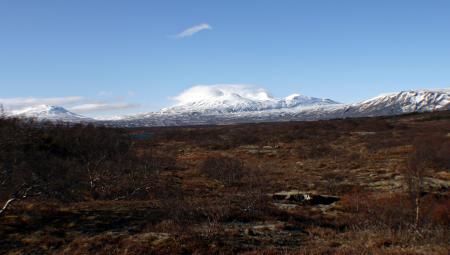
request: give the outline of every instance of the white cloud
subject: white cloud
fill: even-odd
[[[106,100],[96,100],[83,97],[79,96],[69,96],[67,97],[41,98],[31,97],[4,98],[0,98],[0,105],[3,105],[7,112],[14,112],[23,110],[27,108],[34,107],[42,105],[48,105],[61,106],[71,111],[78,113],[91,113],[112,110],[120,110],[125,109],[136,108],[141,105],[131,103],[123,102],[124,98],[117,98]],[[107,96],[108,93],[101,93]]]
[[[101,103],[89,103],[78,105],[68,108],[71,112],[72,111],[79,113],[85,113],[102,111],[113,110],[120,110],[125,109],[136,108],[140,106],[141,105],[136,104],[121,102],[115,102],[107,103],[109,102],[105,102]]]
[[[6,107],[12,109],[22,108],[27,107],[41,105],[63,105],[80,103],[86,100],[85,98],[78,96],[71,96],[67,97],[43,98],[26,97],[8,98],[0,98],[0,104],[2,104]]]
[[[177,38],[182,38],[189,37],[201,31],[206,30],[212,30],[212,28],[209,24],[205,23],[203,23],[186,29],[175,36]]]
[[[177,96],[172,98],[176,101],[178,105],[181,105],[204,100],[224,99],[224,100],[237,97],[246,98],[252,100],[262,101],[269,100],[274,100],[270,93],[264,89],[256,87],[252,85],[242,84],[217,84],[215,85],[197,85],[190,88],[184,91]]]

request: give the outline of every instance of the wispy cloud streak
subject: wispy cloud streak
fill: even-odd
[[[53,105],[60,106],[64,107],[69,110],[78,113],[92,113],[105,111],[112,110],[121,110],[126,109],[137,108],[141,106],[138,104],[123,102],[124,98],[117,98],[113,100],[96,100],[83,97],[79,96],[69,96],[67,97],[41,98],[29,97],[4,98],[0,98],[0,105],[2,105],[6,111],[10,112],[19,111],[28,108],[43,105]]]
[[[177,38],[183,38],[192,36],[197,33],[204,30],[212,30],[212,28],[209,24],[205,23],[203,23],[186,29],[175,36]]]
[[[101,111],[114,110],[120,110],[125,109],[136,108],[140,106],[139,104],[135,104],[129,103],[120,102],[118,103],[90,103],[78,105],[69,108],[70,111],[73,111],[79,113],[84,113]]]
[[[65,97],[43,98],[26,97],[8,98],[0,98],[0,104],[13,108],[19,108],[32,106],[43,105],[60,105],[75,104],[80,103],[86,100],[84,97],[76,96],[70,96],[69,97]]]

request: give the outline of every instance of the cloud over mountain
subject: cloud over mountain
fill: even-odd
[[[179,105],[203,100],[225,99],[231,99],[236,97],[240,97],[245,98],[252,100],[274,100],[274,98],[264,89],[256,87],[252,85],[242,84],[217,84],[215,85],[197,85],[185,90],[180,94],[173,98]]]
[[[315,98],[297,94],[293,94],[285,98],[275,98],[265,89],[250,85],[242,84],[217,84],[215,85],[196,85],[184,91],[177,96],[172,98],[176,101],[175,105],[171,107],[162,109],[162,112],[200,112],[215,113],[238,112],[253,111],[311,106],[329,104],[336,104],[337,102],[327,99]]]

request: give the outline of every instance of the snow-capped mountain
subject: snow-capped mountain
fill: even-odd
[[[334,101],[295,95],[280,100],[272,99],[258,101],[240,98],[232,104],[228,101],[210,101],[202,100],[189,102],[189,104],[179,105],[156,112],[126,117],[109,123],[113,125],[128,126],[160,126],[183,125],[216,124],[225,124],[255,122],[290,121],[314,120],[340,118],[398,115],[406,113],[440,110],[450,110],[450,88],[441,90],[421,90],[384,94],[368,100],[352,104],[339,104]]]
[[[12,111],[9,115],[15,117],[34,118],[40,120],[59,121],[74,122],[87,121],[91,121],[92,119],[71,112],[60,106],[42,105],[30,107],[24,109]]]
[[[228,98],[218,99],[214,98],[205,100],[197,101],[162,109],[161,112],[166,113],[197,112],[201,113],[214,114],[240,112],[244,112],[261,111],[275,109],[283,109],[299,107],[316,106],[333,104],[337,104],[339,103],[329,99],[325,99],[303,96],[304,95],[295,94],[282,99],[277,99],[271,98],[264,100],[255,100],[244,98],[236,94]]]
[[[329,99],[323,99],[294,94],[285,98],[277,99],[271,96],[265,90],[246,90],[246,88],[237,87],[232,89],[217,87],[212,89],[201,87],[180,95],[177,104],[173,106],[160,111],[126,116],[117,116],[112,119],[92,119],[70,112],[62,107],[44,105],[32,107],[18,111],[14,111],[8,115],[34,118],[41,120],[76,122],[95,122],[113,126],[133,127],[146,126],[167,126],[213,124],[226,124],[256,122],[296,121],[359,117],[382,116],[397,115],[406,113],[442,110],[450,110],[450,89],[430,90],[414,90],[395,93],[383,94],[371,99],[351,104],[341,104]],[[244,89],[240,93],[238,89]]]
[[[292,108],[302,106],[300,107],[317,106],[322,105],[341,104],[337,102],[330,99],[326,99],[311,97],[306,96],[298,94],[293,94],[283,99],[285,100],[282,100],[283,107],[281,108]]]
[[[395,115],[399,114],[415,112],[423,112],[444,109],[449,109],[450,99],[450,89],[442,89],[440,90],[418,90],[404,91],[396,93],[383,94],[371,99],[351,105],[346,110],[344,114],[352,117],[365,116]]]
[[[179,96],[175,98],[179,103],[171,107],[162,109],[161,112],[166,114],[183,113],[191,113],[195,112],[205,114],[218,114],[240,112],[249,112],[300,107],[314,106],[334,104],[339,103],[329,99],[325,99],[310,97],[298,94],[294,94],[282,99],[275,98],[266,91],[262,89],[256,89],[250,86],[240,85],[215,85],[213,86],[198,86],[188,89]]]

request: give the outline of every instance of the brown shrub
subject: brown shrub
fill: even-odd
[[[334,172],[328,172],[330,173],[325,173],[322,177],[325,182],[325,187],[328,193],[331,194],[335,194],[340,193],[340,186],[342,182],[345,179],[343,175],[342,177],[342,174]]]
[[[450,202],[448,199],[447,201],[439,204],[435,206],[434,210],[430,213],[430,219],[432,224],[437,224],[445,226],[449,226],[450,222]]]
[[[399,229],[406,226],[411,226],[413,222],[414,216],[413,206],[410,201],[404,194],[393,194],[386,196],[379,197],[375,194],[362,192],[364,193],[358,193],[345,195],[342,199],[341,205],[343,206],[344,211],[351,212],[352,216],[348,220],[348,225],[386,227],[393,229]]]
[[[205,175],[209,178],[217,180],[228,186],[239,183],[245,173],[245,167],[244,163],[240,160],[233,158],[225,156],[210,156],[203,161],[200,167],[200,173]]]
[[[444,133],[433,133],[429,134],[424,134],[416,138],[413,143],[414,151],[411,157],[426,161],[427,167],[431,168],[438,171],[441,170],[450,170],[450,138]]]
[[[437,226],[435,225],[448,226],[450,223],[450,200],[448,194],[443,195],[439,194],[428,194],[422,198],[422,205],[420,214],[421,216],[421,225],[430,225]]]
[[[325,157],[330,156],[335,156],[336,152],[329,144],[325,143],[307,143],[305,144],[301,144],[301,145],[297,147],[298,155],[301,159],[316,159]]]

